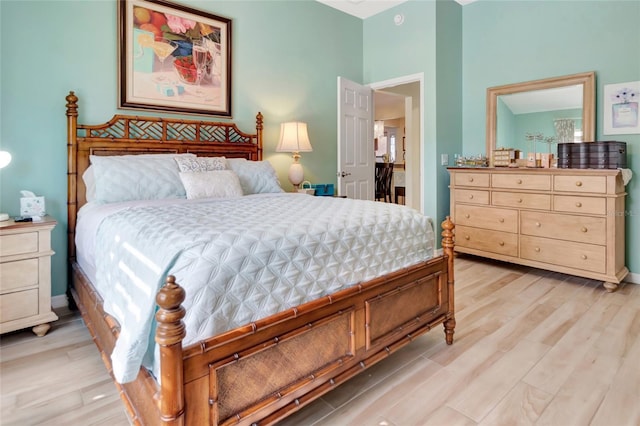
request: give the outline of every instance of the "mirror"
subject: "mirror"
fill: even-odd
[[[547,139],[553,137],[555,142],[571,142],[594,141],[595,135],[595,72],[583,73],[487,88],[486,150],[488,159],[492,159],[492,151],[500,147],[520,149],[523,155],[530,151],[533,143],[537,152],[557,152],[555,145],[547,146],[541,138]],[[526,134],[538,136],[538,141],[527,140]]]

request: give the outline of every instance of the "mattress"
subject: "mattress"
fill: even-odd
[[[115,379],[123,384],[134,379],[141,364],[154,371],[154,329],[155,295],[169,273],[186,289],[185,310],[186,337],[182,344],[187,345],[356,284],[432,258],[434,250],[434,233],[431,219],[408,207],[386,203],[287,193],[253,195],[227,199],[146,201],[102,205],[88,204],[79,211],[76,235],[77,261],[104,300],[104,310],[119,320],[121,332],[111,357]]]

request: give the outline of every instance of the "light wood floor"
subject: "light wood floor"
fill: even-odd
[[[456,287],[457,325],[454,344],[447,347],[441,327],[417,339],[411,344],[282,422],[283,425],[516,425],[598,425],[611,426],[640,425],[640,285],[626,284],[617,293],[607,294],[598,282],[540,270],[485,261],[459,256],[456,260]],[[55,323],[47,336],[38,339],[29,330],[3,335],[0,344],[1,425],[128,425],[123,406],[88,333],[76,315],[68,315]]]

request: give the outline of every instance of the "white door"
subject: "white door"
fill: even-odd
[[[339,195],[345,195],[349,198],[373,200],[375,191],[374,172],[375,157],[374,152],[373,129],[373,92],[371,88],[364,86],[338,76],[338,186],[340,190]]]

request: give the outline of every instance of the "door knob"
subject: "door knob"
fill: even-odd
[[[344,177],[349,176],[352,174],[347,172],[341,171],[343,172],[339,172],[337,175],[344,178]]]

